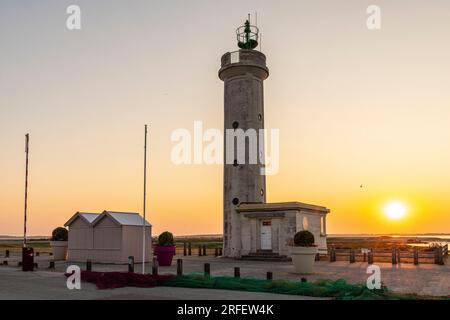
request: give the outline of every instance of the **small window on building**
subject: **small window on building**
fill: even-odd
[[[239,203],[239,199],[237,198],[233,198],[232,202],[234,206],[235,205],[238,205]]]
[[[302,222],[303,231],[304,230],[308,230],[309,224],[308,218],[305,216],[304,215]]]
[[[261,121],[262,120],[262,116],[260,113],[258,116],[258,120]]]
[[[260,192],[261,196],[264,196],[264,189],[261,189]]]
[[[239,127],[239,122],[235,121],[234,121],[232,125],[233,128],[236,129]]]

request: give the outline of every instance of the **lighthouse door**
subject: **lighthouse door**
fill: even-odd
[[[271,231],[271,221],[269,220],[262,220],[260,229],[261,233],[260,235],[261,241],[261,250],[272,250],[272,246]]]

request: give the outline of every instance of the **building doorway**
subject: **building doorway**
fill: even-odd
[[[271,220],[261,220],[260,232],[261,246],[261,250],[272,250],[272,233]]]

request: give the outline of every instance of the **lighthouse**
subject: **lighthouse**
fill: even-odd
[[[219,71],[219,78],[224,81],[224,126],[225,132],[232,130],[238,133],[258,133],[264,128],[264,110],[263,81],[269,76],[269,71],[266,65],[266,58],[264,54],[257,50],[259,32],[257,27],[251,25],[248,19],[243,26],[236,30],[239,51],[225,53],[221,59],[221,67]],[[245,137],[244,161],[237,158],[237,147],[233,148],[234,143],[225,140],[224,165],[224,188],[223,192],[224,210],[224,256],[239,257],[241,245],[240,240],[241,227],[240,217],[235,209],[242,203],[264,203],[266,199],[266,181],[262,166],[264,154],[262,148],[257,148],[264,145],[263,137],[257,134],[255,139],[251,140],[249,135]],[[258,150],[256,154],[256,163],[250,161],[251,156],[250,151]]]
[[[223,185],[223,255],[230,258],[282,260],[289,260],[288,243],[297,231],[308,229],[315,235],[317,243],[321,250],[326,250],[325,218],[329,211],[327,208],[298,202],[266,203],[266,179],[264,167],[264,81],[269,77],[269,70],[266,64],[266,56],[258,50],[259,29],[250,23],[250,17],[236,32],[238,50],[225,53],[221,59],[221,66],[217,76],[224,82],[224,162]]]

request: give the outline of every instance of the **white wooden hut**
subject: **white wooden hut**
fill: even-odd
[[[64,225],[69,228],[68,261],[85,261],[89,258],[92,262],[103,263],[128,263],[128,256],[133,256],[136,262],[142,262],[142,246],[143,218],[137,213],[108,211],[104,211],[100,214],[90,213],[77,213]],[[145,220],[146,244],[146,262],[151,261],[152,257],[151,236],[151,225]]]

